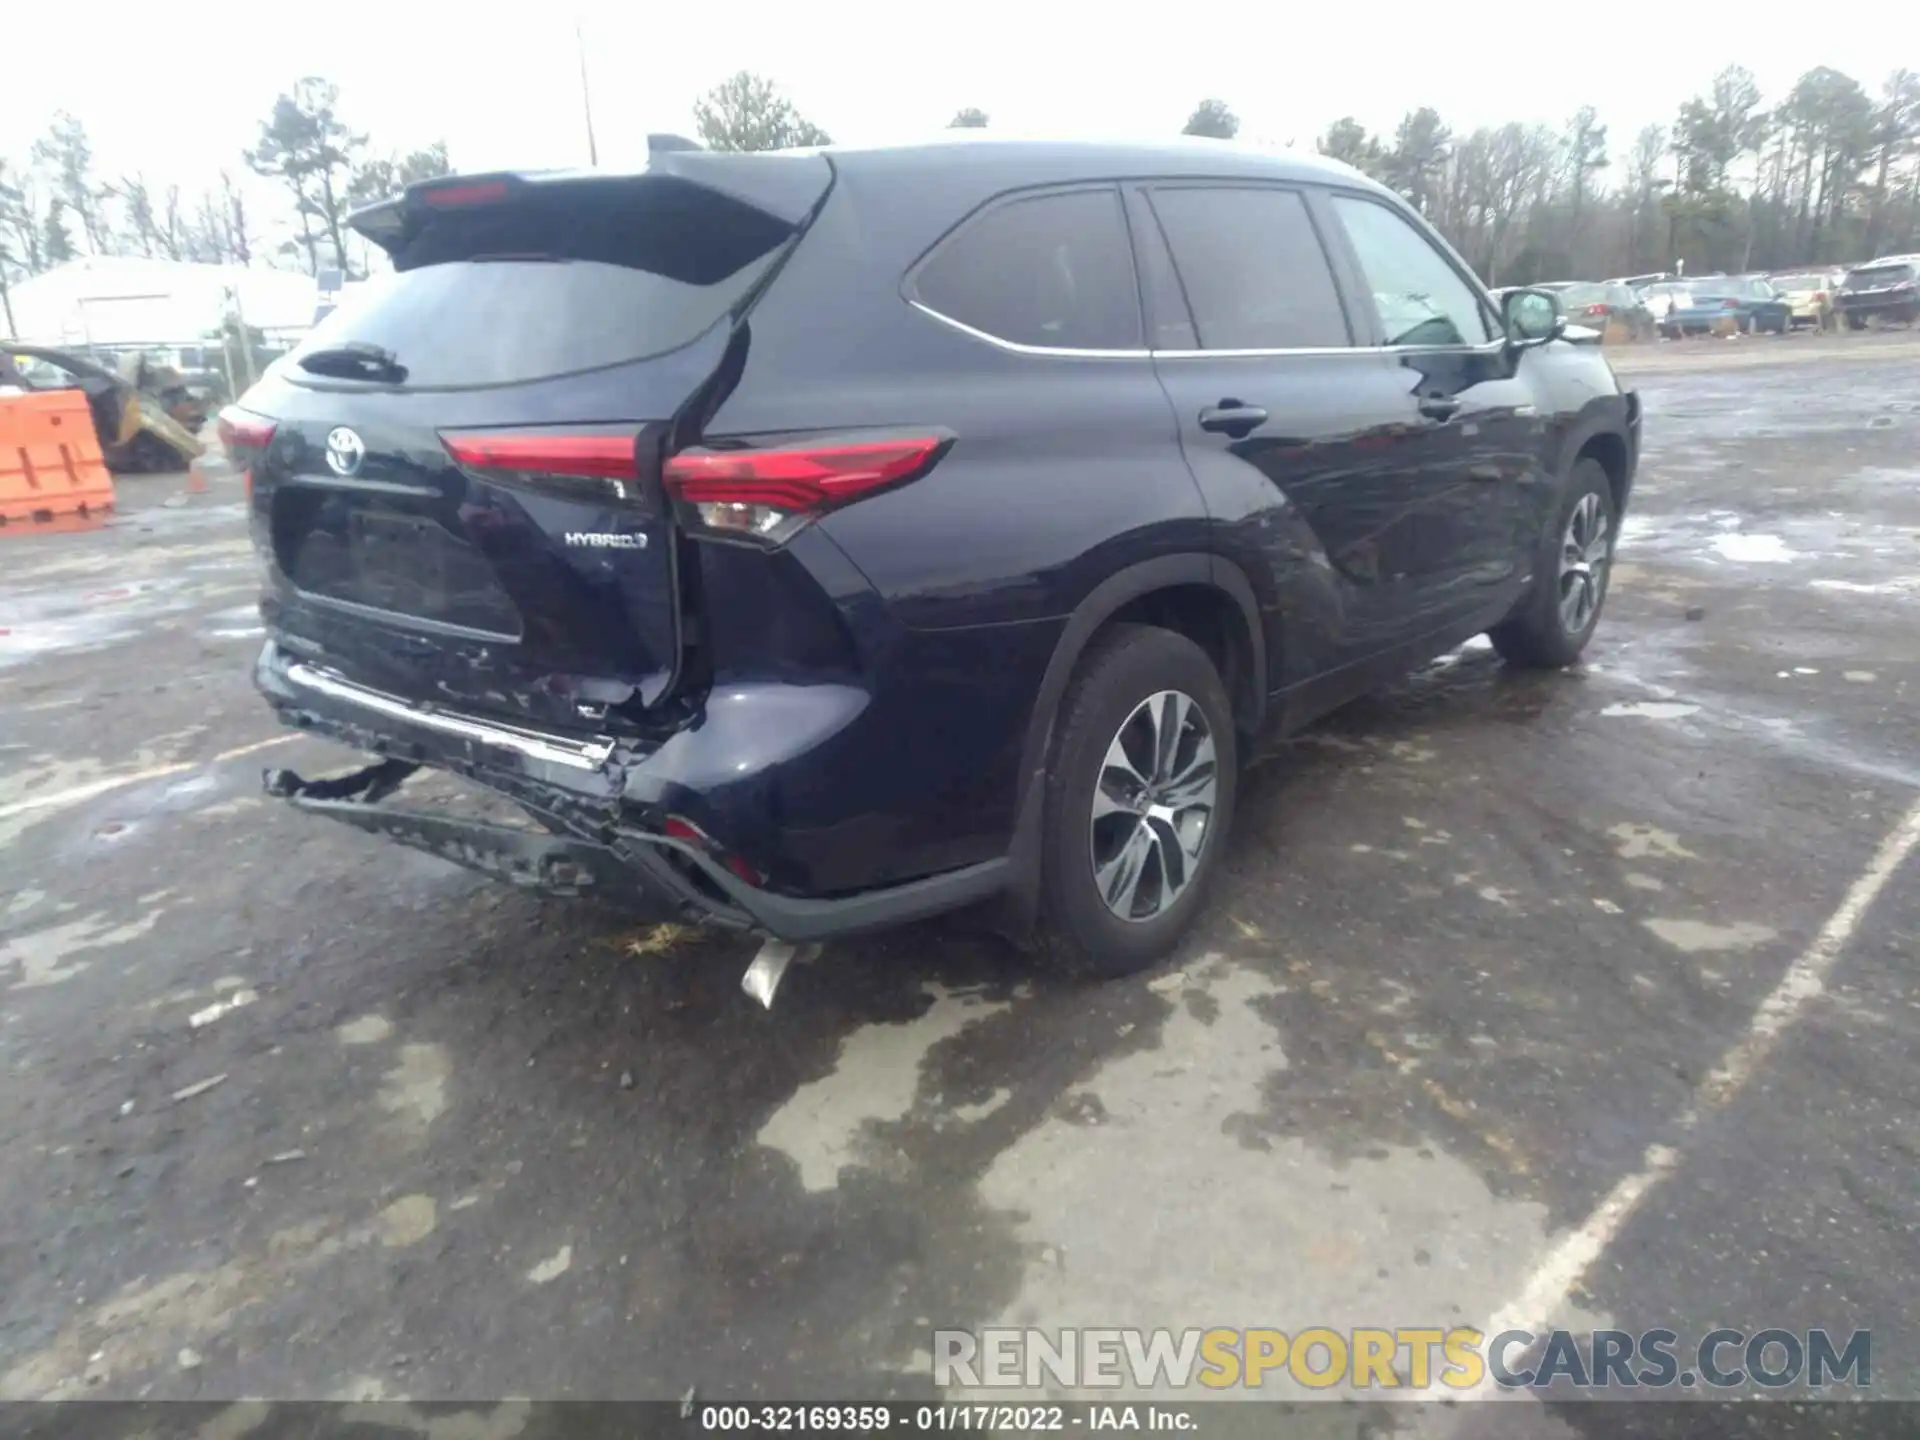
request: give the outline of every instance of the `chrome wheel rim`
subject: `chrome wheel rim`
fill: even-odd
[[[1215,741],[1203,711],[1183,692],[1168,690],[1153,694],[1136,706],[1116,732],[1103,758],[1092,800],[1089,834],[1093,878],[1103,901],[1116,916],[1133,923],[1149,921],[1166,912],[1194,882],[1209,835],[1218,793]]]
[[[1576,503],[1563,537],[1559,575],[1560,614],[1563,627],[1570,636],[1581,633],[1592,623],[1604,597],[1610,565],[1611,532],[1608,516],[1598,493],[1588,492]]]

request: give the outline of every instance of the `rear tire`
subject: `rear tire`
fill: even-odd
[[[1198,914],[1220,859],[1232,821],[1238,778],[1237,736],[1226,688],[1207,653],[1183,635],[1154,627],[1118,624],[1092,642],[1063,701],[1049,762],[1043,824],[1038,955],[1049,968],[1073,976],[1118,977],[1149,967],[1174,948]]]
[[[1867,318],[1861,315],[1849,314],[1845,316],[1847,328],[1852,331],[1860,331],[1865,329],[1867,325]]]
[[[1510,616],[1488,632],[1496,650],[1508,664],[1534,668],[1562,668],[1576,663],[1594,631],[1606,597],[1617,530],[1617,514],[1612,489],[1605,470],[1595,459],[1581,458],[1572,468],[1554,524],[1542,539],[1534,564],[1534,577],[1527,596]]]

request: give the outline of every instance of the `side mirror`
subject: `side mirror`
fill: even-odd
[[[1524,288],[1508,291],[1502,298],[1502,317],[1509,344],[1516,348],[1539,346],[1559,337],[1566,327],[1566,320],[1558,296],[1550,291]]]

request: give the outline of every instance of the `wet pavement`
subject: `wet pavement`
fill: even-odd
[[[1177,961],[1140,979],[1089,989],[1048,982],[961,920],[840,944],[789,976],[771,1015],[738,992],[750,944],[529,897],[258,799],[261,765],[335,766],[345,754],[277,732],[250,691],[253,567],[231,481],[176,509],[161,478],[124,483],[122,521],[95,535],[0,540],[0,1397],[916,1397],[932,1395],[927,1353],[934,1326],[1483,1326],[1500,1317],[1586,1328],[1872,1328],[1875,1391],[1920,1399],[1917,1329],[1920,858],[1908,858],[1920,783],[1920,339],[1895,333],[1829,341],[1655,347],[1624,369],[1645,395],[1648,446],[1606,616],[1582,669],[1513,675],[1475,645],[1314,728],[1249,777],[1223,885]],[[1604,1422],[1560,1411],[1560,1433],[1605,1435]]]

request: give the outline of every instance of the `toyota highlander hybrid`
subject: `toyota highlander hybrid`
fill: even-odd
[[[1243,766],[1258,747],[1484,631],[1513,665],[1568,666],[1594,633],[1636,467],[1641,413],[1597,348],[1566,343],[1554,297],[1523,289],[1494,301],[1445,243],[1395,195],[1336,162],[1200,140],[1148,147],[962,139],[913,147],[723,155],[659,136],[641,173],[491,174],[428,181],[353,217],[394,271],[328,318],[221,418],[224,443],[248,476],[252,535],[266,570],[258,686],[287,723],[367,753],[365,767],[324,779],[271,770],[267,788],[293,805],[532,887],[612,895],[660,914],[749,929],[778,949],[992,900],[1008,929],[1064,970],[1117,975],[1153,963],[1187,930],[1224,861]],[[403,786],[420,767],[453,773],[512,803],[528,824],[487,823],[404,804]]]

